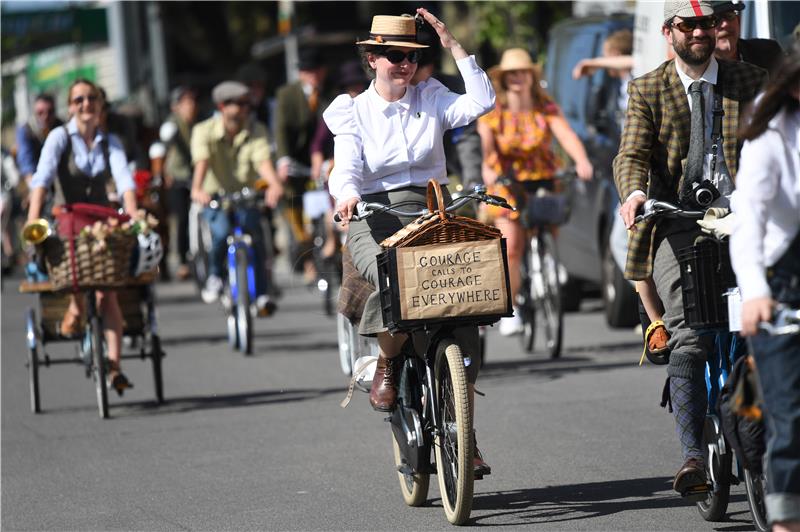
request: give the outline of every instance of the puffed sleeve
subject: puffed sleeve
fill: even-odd
[[[334,136],[334,166],[329,179],[329,189],[332,196],[338,201],[344,200],[355,197],[360,198],[363,173],[362,138],[355,117],[354,99],[346,94],[342,94],[335,99],[323,114],[323,119]]]
[[[62,154],[67,145],[70,140],[65,127],[58,127],[50,132],[44,142],[38,164],[30,184],[31,188],[39,187],[46,188],[52,183],[56,176],[59,161]]]
[[[451,92],[437,80],[432,78],[420,85],[423,99],[431,98],[436,100],[436,107],[445,129],[450,129],[467,125],[494,108],[495,100],[495,94],[492,84],[487,75],[476,63],[474,56],[469,56],[456,62],[465,84],[465,94],[461,95]]]

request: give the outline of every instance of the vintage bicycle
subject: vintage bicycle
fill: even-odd
[[[729,321],[729,305],[734,309],[738,295],[735,276],[731,268],[727,237],[722,235],[716,237],[699,237],[692,246],[677,251],[680,269],[685,321],[687,325],[703,334],[714,335],[714,348],[707,360],[705,376],[708,393],[708,406],[703,436],[705,459],[710,484],[691,493],[681,494],[696,503],[699,512],[706,521],[721,521],[725,517],[730,498],[731,485],[745,482],[750,507],[756,525],[764,522],[763,491],[753,475],[738,460],[734,469],[735,454],[723,431],[718,409],[720,392],[727,381],[733,365],[738,359],[747,355],[747,345],[737,332],[737,326]],[[702,219],[707,212],[703,210],[686,210],[668,202],[650,199],[645,202],[641,214],[635,218],[636,223],[648,219],[669,218]]]
[[[257,300],[255,268],[266,268],[265,264],[257,264],[256,260],[255,243],[252,236],[244,230],[244,212],[259,205],[264,196],[257,188],[245,187],[236,192],[215,194],[207,208],[223,211],[229,217],[231,230],[226,242],[226,258],[227,276],[220,302],[225,312],[229,344],[233,350],[241,352],[246,355],[252,354],[253,348],[254,316],[259,314],[256,304]],[[260,315],[268,316],[274,309],[274,304],[267,303]],[[265,252],[271,247],[264,242]],[[268,239],[269,235],[265,233],[264,238]]]
[[[524,352],[533,353],[538,329],[543,335],[544,349],[550,358],[559,358],[562,347],[564,310],[562,300],[562,286],[566,281],[566,269],[560,264],[554,228],[567,222],[570,212],[570,194],[557,192],[557,188],[569,190],[569,184],[575,177],[574,169],[560,172],[545,185],[535,182],[516,182],[511,186],[520,191],[519,204],[524,205],[519,221],[527,231],[521,271],[521,286],[517,302],[523,327],[520,338]],[[512,180],[504,178],[509,185]]]
[[[404,501],[410,506],[421,506],[427,498],[430,475],[437,474],[445,514],[450,524],[464,524],[470,516],[473,496],[475,439],[472,424],[472,407],[468,391],[467,370],[473,362],[468,354],[479,348],[478,326],[493,324],[503,316],[511,315],[505,243],[498,230],[467,218],[452,216],[451,212],[472,201],[513,209],[503,198],[487,195],[481,185],[445,207],[439,184],[432,180],[428,186],[428,208],[412,212],[400,210],[411,203],[391,205],[360,202],[353,219],[364,219],[376,213],[386,212],[405,217],[419,217],[395,236],[405,233],[397,242],[408,246],[387,247],[378,259],[381,298],[384,322],[390,331],[407,333],[409,337],[401,353],[402,361],[397,404],[387,420],[392,427],[394,460]],[[403,312],[401,308],[415,297],[440,298],[438,292],[413,289],[404,292],[402,286],[408,282],[408,270],[397,266],[408,260],[408,254],[423,253],[445,249],[448,244],[452,249],[479,250],[486,262],[482,271],[494,271],[506,297],[492,313],[429,318]],[[431,452],[435,454],[435,463],[431,463]]]
[[[74,248],[58,237],[50,234],[49,224],[40,219],[34,226],[26,226],[26,230],[40,233],[39,237],[27,239],[35,244],[41,244],[42,253],[46,254],[50,277],[21,282],[20,292],[39,295],[39,310],[28,308],[25,315],[27,352],[26,365],[28,369],[31,409],[34,414],[42,412],[39,372],[41,368],[65,364],[83,364],[87,378],[91,377],[94,382],[99,416],[104,419],[109,417],[109,404],[106,376],[109,363],[103,332],[103,318],[98,311],[95,296],[97,290],[111,289],[116,290],[125,325],[122,335],[136,340],[139,352],[121,352],[121,359],[151,359],[156,403],[164,403],[164,392],[162,362],[166,354],[162,349],[155,309],[155,289],[156,267],[161,257],[160,244],[155,242],[157,235],[153,233],[142,238],[125,235],[111,235],[107,237],[108,249],[100,255],[90,253],[86,237],[76,237]],[[58,328],[67,308],[71,293],[84,298],[86,311],[81,333],[74,336],[63,336]],[[46,351],[50,343],[76,342],[76,348],[74,357],[54,357]],[[132,252],[138,254],[133,275],[130,274]],[[139,250],[130,249],[138,239]],[[51,261],[59,263],[51,267]]]

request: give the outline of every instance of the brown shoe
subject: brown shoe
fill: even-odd
[[[476,480],[482,479],[484,475],[488,475],[491,474],[491,467],[485,462],[479,449],[475,445],[474,452],[474,476]]]
[[[694,492],[703,491],[707,491],[707,479],[704,462],[700,459],[696,458],[688,458],[676,475],[673,484],[673,489],[684,497]]]
[[[397,397],[396,376],[400,369],[398,362],[400,359],[398,355],[390,359],[382,357],[382,355],[378,357],[376,369],[373,378],[369,398],[371,406],[377,411],[386,412],[391,412],[394,408]]]

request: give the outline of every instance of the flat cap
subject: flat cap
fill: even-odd
[[[676,16],[683,18],[695,18],[709,16],[714,14],[714,9],[709,0],[694,0],[672,1],[668,0],[664,2],[664,23],[666,23]]]
[[[726,0],[722,1],[715,1],[713,0],[710,2],[715,13],[716,14],[724,13],[730,11],[743,11],[746,6],[744,2],[738,1],[730,1]]]
[[[212,89],[212,98],[215,104],[223,103],[228,100],[234,100],[242,97],[248,94],[249,90],[247,86],[237,81],[223,81]]]

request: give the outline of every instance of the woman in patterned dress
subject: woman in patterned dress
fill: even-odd
[[[499,178],[507,178],[523,185],[529,194],[542,186],[550,191],[554,188],[554,175],[559,165],[551,143],[554,137],[573,160],[578,178],[589,181],[593,174],[593,168],[581,141],[571,128],[556,104],[540,85],[537,65],[533,63],[527,51],[519,47],[504,51],[500,64],[489,70],[498,97],[495,109],[479,119],[478,126],[483,152],[482,176],[491,193],[510,199],[515,196],[507,185],[498,182]],[[489,206],[485,213],[507,240],[511,292],[515,302],[521,285],[520,264],[525,245],[525,233],[519,221],[519,213]],[[504,336],[521,332],[522,324],[515,306],[515,316],[501,320],[500,331]]]

